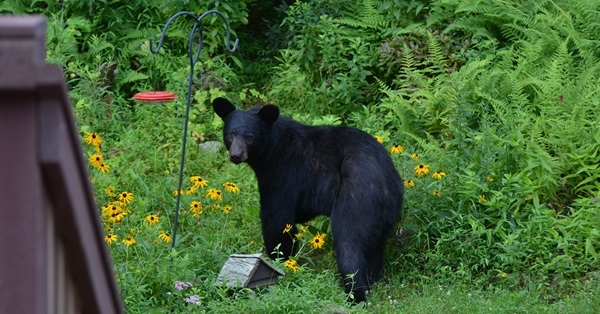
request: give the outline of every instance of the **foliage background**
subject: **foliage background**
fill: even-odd
[[[416,295],[436,296],[463,311],[485,311],[487,298],[500,300],[489,307],[501,312],[519,310],[521,301],[539,312],[598,309],[600,302],[589,290],[598,292],[600,236],[600,119],[600,2],[593,0],[513,0],[491,1],[467,0],[315,0],[311,1],[237,0],[228,1],[6,0],[0,3],[0,12],[15,14],[44,14],[47,18],[47,61],[63,65],[83,140],[86,132],[96,132],[105,140],[98,150],[86,145],[87,158],[100,151],[110,169],[107,173],[90,168],[99,207],[115,200],[104,188],[134,193],[122,222],[102,221],[108,232],[120,239],[110,245],[116,276],[128,311],[310,312],[320,308],[326,311],[395,311],[408,308],[426,312],[430,302],[409,301]],[[329,241],[323,250],[304,250],[299,254],[300,272],[291,272],[271,291],[233,293],[213,284],[220,267],[231,253],[253,253],[262,251],[256,184],[249,167],[228,164],[223,151],[212,155],[195,144],[220,139],[220,123],[209,108],[211,98],[226,96],[245,108],[268,102],[279,104],[285,114],[308,124],[347,124],[381,137],[387,149],[400,144],[405,150],[392,156],[403,178],[416,184],[407,190],[404,217],[389,248],[384,280],[373,289],[368,308],[348,307],[337,279],[334,255]],[[240,45],[236,54],[224,53],[224,25],[217,17],[206,20],[204,31],[205,45],[196,71],[185,177],[199,175],[210,182],[208,188],[183,197],[183,210],[196,200],[203,204],[202,216],[182,213],[176,249],[156,239],[160,233],[171,231],[180,153],[184,97],[169,105],[153,106],[135,104],[130,98],[135,92],[154,88],[171,90],[184,96],[189,68],[186,55],[189,21],[176,21],[170,29],[165,45],[157,57],[149,53],[149,38],[156,39],[169,16],[183,9],[198,14],[214,8],[225,14]],[[221,189],[224,182],[234,182],[241,192],[224,194],[223,202],[205,196],[209,188]],[[440,180],[427,176],[419,178],[413,170],[420,163],[447,175]],[[328,232],[327,220],[318,220],[310,225],[311,234]],[[175,281],[193,282],[193,288],[173,289]],[[478,287],[479,303],[471,304],[471,285]],[[191,295],[199,296],[202,306],[183,301]],[[148,224],[144,218],[151,214],[159,217],[159,224]],[[119,241],[129,235],[137,241],[131,247]],[[233,207],[229,214],[220,210],[227,204]],[[450,289],[462,292],[451,298]],[[508,298],[513,306],[501,307]]]

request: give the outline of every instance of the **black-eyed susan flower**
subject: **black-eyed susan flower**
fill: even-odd
[[[420,178],[429,173],[429,164],[418,164],[414,169],[415,173],[417,174],[418,178]]]
[[[151,225],[155,224],[159,222],[159,217],[157,215],[151,214],[145,217],[146,222],[150,225]]]
[[[114,212],[116,213],[112,213],[108,218],[108,221],[114,223],[118,223],[122,222],[122,221],[124,217],[123,213],[118,212]]]
[[[194,184],[194,186],[203,188],[207,186],[209,182],[208,180],[205,180],[199,176],[195,175],[190,177],[190,182]]]
[[[316,249],[320,249],[324,245],[325,241],[326,234],[321,234],[320,232],[316,232],[318,233],[310,240],[311,245]]]
[[[441,191],[439,189],[435,189],[432,194],[435,196],[436,196],[440,197],[441,195]]]
[[[107,244],[110,245],[114,242],[118,240],[118,236],[114,234],[108,234],[106,235],[105,235],[104,239]]]
[[[413,160],[417,160],[421,157],[416,153],[413,153],[412,155],[411,153],[411,157]]]
[[[432,176],[435,179],[441,180],[445,175],[446,177],[446,173],[439,171],[437,171],[433,173]]]
[[[121,206],[114,202],[112,202],[102,207],[102,216],[107,218],[117,214],[121,214],[125,212],[124,211]]]
[[[232,193],[236,193],[240,191],[236,184],[231,182],[227,182],[223,184],[223,186],[227,191]]]
[[[170,243],[172,242],[172,238],[170,237],[168,233],[164,232],[161,232],[158,237],[158,239],[164,241],[166,243]]]
[[[106,186],[105,189],[107,195],[110,196],[114,196],[115,192],[115,190],[110,186]]]
[[[110,166],[104,163],[102,163],[98,168],[102,173],[106,173],[109,172],[110,168]]]
[[[300,226],[299,228],[299,232],[295,234],[295,237],[298,238],[302,238],[305,232],[308,230],[309,226]]]
[[[133,237],[132,235],[127,235],[122,241],[125,245],[130,246],[136,243],[136,241]]]
[[[173,193],[174,196],[183,195],[184,192],[183,189],[179,189],[181,190],[174,190]]]
[[[222,193],[220,190],[212,188],[214,189],[208,189],[206,196],[207,197],[211,198],[213,200],[217,200],[222,201]]]
[[[284,267],[294,272],[298,271],[300,267],[297,262],[297,261],[291,258],[284,263]]]
[[[479,203],[483,203],[487,202],[487,201],[484,195],[480,195],[478,201]]]
[[[375,135],[374,137],[378,143],[382,144],[384,141],[382,137],[378,135]]]
[[[215,212],[213,211],[218,210],[221,208],[221,205],[217,204],[213,204],[211,207],[211,212]]]
[[[390,149],[390,153],[393,154],[401,154],[404,150],[404,148],[400,145],[393,145]]]
[[[283,231],[283,234],[287,233],[291,231],[293,226],[291,225],[293,224],[286,224],[286,225]]]
[[[126,204],[130,203],[133,199],[134,197],[133,193],[125,191],[126,192],[121,192],[118,197],[118,200]]]
[[[192,212],[193,216],[200,216],[202,213],[202,204],[198,201],[194,201],[190,203],[190,211]]]
[[[190,195],[194,194],[196,190],[196,186],[191,186],[193,187],[188,188],[186,192],[186,195]]]
[[[85,143],[87,144],[91,144],[94,146],[99,147],[103,141],[101,137],[96,133],[95,132],[91,133],[90,132],[86,132]]]
[[[406,188],[410,188],[415,186],[415,182],[413,180],[409,179],[408,180],[404,180],[404,185]]]
[[[104,160],[101,154],[96,154],[98,153],[91,155],[89,160],[91,165],[95,168],[99,168],[103,165],[104,161]]]
[[[227,214],[232,210],[232,206],[231,205],[227,205],[223,207],[223,211],[226,215]]]

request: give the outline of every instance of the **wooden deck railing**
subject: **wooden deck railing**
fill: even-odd
[[[45,20],[40,17],[20,17],[0,16],[0,313],[123,313],[122,304],[113,275],[113,267],[105,245],[77,130],[72,114],[63,74],[59,66],[47,65],[45,61]]]

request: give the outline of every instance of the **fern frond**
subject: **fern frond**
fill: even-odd
[[[356,7],[352,8],[352,17],[345,17],[332,19],[334,22],[339,24],[356,28],[365,28],[379,30],[389,27],[391,21],[385,17],[378,8],[379,4],[376,0],[363,0],[358,3]]]
[[[121,75],[120,81],[123,83],[129,83],[143,80],[147,80],[149,77],[148,75],[134,71],[130,70],[125,70],[121,72],[120,77]]]

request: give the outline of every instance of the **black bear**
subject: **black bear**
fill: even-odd
[[[331,229],[338,267],[347,293],[353,293],[354,302],[364,301],[366,291],[370,285],[378,280],[383,265],[386,240],[400,216],[403,199],[403,183],[386,150],[370,135],[356,128],[327,126],[308,126],[279,115],[279,108],[273,104],[246,110],[238,110],[225,98],[216,98],[213,102],[214,111],[224,121],[223,136],[225,145],[229,152],[229,160],[236,164],[245,162],[255,171],[260,195],[260,216],[265,247],[271,258],[278,258],[277,249],[285,260],[294,253],[292,238],[283,232],[287,224],[294,225],[291,235],[297,232],[295,223],[303,223],[319,215],[330,216]]]

